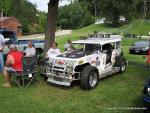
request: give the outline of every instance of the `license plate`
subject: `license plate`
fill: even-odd
[[[137,50],[134,52],[138,53],[140,51]]]
[[[54,75],[54,80],[59,81],[63,81],[63,78],[55,76]]]

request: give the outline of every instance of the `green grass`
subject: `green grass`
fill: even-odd
[[[144,35],[148,35],[150,27],[150,20],[143,20],[145,21],[139,20],[137,20],[133,22],[123,26],[115,28],[108,27],[107,25],[103,24],[98,25],[94,25],[88,26],[78,30],[75,31],[78,33],[82,33],[80,34],[87,33],[93,33],[95,31],[101,32],[116,33],[128,33],[135,34]]]
[[[99,81],[98,87],[96,89],[88,91],[83,91],[80,87],[78,83],[77,83],[70,87],[64,87],[53,85],[48,84],[40,77],[38,77],[38,84],[32,84],[29,88],[25,89],[21,89],[14,85],[12,88],[4,88],[0,86],[0,112],[3,113],[142,113],[142,111],[124,110],[110,110],[106,108],[121,107],[142,107],[142,92],[144,84],[146,80],[149,76],[149,71],[144,68],[137,65],[131,65],[130,62],[124,74],[118,74],[111,76]],[[113,31],[113,29],[102,25],[94,25],[78,30],[76,30],[70,35],[60,37],[55,40],[59,43],[59,47],[63,51],[63,46],[67,39],[77,40],[80,36],[84,36],[91,32],[95,30],[104,31]],[[142,56],[128,54],[128,47],[138,39],[124,39],[123,42],[124,47],[123,48],[124,54],[128,61],[133,61],[139,64],[144,64],[144,60]],[[124,30],[124,28],[129,28],[128,25],[117,29],[118,32]],[[4,77],[0,76],[0,84],[4,83],[3,82],[3,78]],[[148,32],[145,29],[144,33]]]
[[[4,88],[0,87],[0,99],[1,103],[0,106],[0,110],[4,112],[1,113],[42,113],[85,113],[89,112],[96,113],[100,112],[103,113],[138,113],[137,111],[127,110],[109,110],[106,108],[121,107],[141,107],[142,105],[142,92],[143,86],[145,82],[149,75],[149,72],[144,68],[143,68],[136,66],[132,66],[129,62],[129,66],[124,74],[117,74],[99,81],[99,84],[97,88],[93,90],[89,91],[84,91],[80,89],[79,84],[76,84],[69,88],[51,85],[47,84],[42,78],[38,77],[38,79],[39,83],[35,85],[34,84],[27,89],[21,89],[16,86],[14,86],[11,88]],[[127,53],[127,49],[125,46],[123,49],[128,60],[135,59],[135,61],[139,61],[142,62],[142,59],[139,59],[139,56],[131,56]],[[0,78],[0,84],[4,83],[3,82],[3,78],[1,76]],[[141,111],[138,112],[141,113]]]
[[[115,111],[111,110],[111,111],[106,108],[119,107],[141,107],[142,105],[142,96],[141,96],[144,83],[147,78],[148,78],[149,72],[146,72],[144,68],[141,68],[136,66],[132,66],[130,65],[124,74],[117,74],[99,81],[99,84],[97,88],[93,90],[89,91],[83,91],[76,83],[73,87],[67,88],[51,85],[46,84],[41,78],[38,78],[39,82],[37,85],[33,85],[31,86],[27,89],[21,89],[16,86],[14,86],[11,88],[4,88],[0,87],[0,99],[1,103],[0,106],[0,110],[4,113],[88,113],[86,112],[93,113],[100,113],[98,112],[105,113],[138,113],[135,111],[127,110]],[[0,83],[1,85],[3,80],[0,76]]]

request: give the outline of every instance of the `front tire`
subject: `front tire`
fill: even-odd
[[[82,89],[87,90],[93,89],[97,86],[98,82],[99,75],[97,69],[95,67],[88,65],[90,66],[87,66],[82,70],[80,84]]]

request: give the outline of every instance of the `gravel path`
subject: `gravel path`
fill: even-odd
[[[33,34],[35,35],[23,36],[18,39],[44,39],[45,37],[45,35],[43,34]],[[57,36],[55,37],[61,36],[68,35],[72,33],[72,30],[58,30],[60,31],[56,31],[55,35]]]

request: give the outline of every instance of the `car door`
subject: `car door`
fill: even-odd
[[[121,48],[122,50],[121,46],[121,42],[119,41],[120,42],[115,42],[115,46],[113,51],[112,52],[111,60],[112,66],[115,62],[116,58],[117,55],[118,57],[121,53]]]

